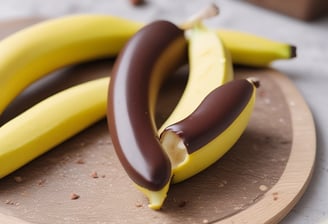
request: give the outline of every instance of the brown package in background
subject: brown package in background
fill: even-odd
[[[247,0],[247,1],[262,7],[277,11],[296,18],[308,21],[318,19],[319,17],[326,16],[328,15],[328,0]]]

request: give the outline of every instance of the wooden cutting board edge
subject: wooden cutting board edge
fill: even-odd
[[[290,108],[292,122],[293,136],[293,142],[289,159],[284,172],[275,186],[270,189],[260,201],[247,209],[235,215],[218,222],[218,224],[233,223],[245,223],[251,219],[253,223],[277,223],[285,217],[301,198],[305,191],[312,177],[316,154],[316,150],[308,150],[316,148],[316,135],[314,121],[310,110],[302,96],[289,78],[279,73],[275,73],[270,77],[276,82],[277,82],[285,96]],[[270,209],[266,209],[269,205]]]

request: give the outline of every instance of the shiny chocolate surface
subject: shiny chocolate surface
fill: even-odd
[[[249,81],[243,79],[241,80],[235,80],[217,88],[210,93],[202,102],[196,110],[192,114],[181,121],[167,127],[164,131],[172,131],[179,135],[183,140],[189,154],[193,153],[209,142],[221,133],[237,118],[249,101],[252,95],[254,87]]]
[[[170,181],[171,173],[171,165],[169,159],[162,149],[158,138],[154,120],[153,100],[156,99],[156,94],[163,76],[167,76],[186,62],[187,54],[187,45],[184,36],[184,32],[173,24],[166,21],[156,21],[146,26],[133,36],[121,53],[115,63],[112,74],[112,80],[109,87],[108,108],[108,119],[109,129],[116,152],[124,168],[132,180],[138,185],[155,191],[161,189]]]

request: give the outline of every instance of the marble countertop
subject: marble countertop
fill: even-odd
[[[215,0],[192,1],[186,0],[175,1],[155,0],[149,0],[145,6],[133,7],[128,0],[77,0],[67,0],[60,2],[56,0],[26,0],[22,1],[14,0],[0,0],[0,21],[26,17],[55,17],[68,14],[79,13],[103,13],[117,15],[145,22],[160,18],[178,22],[182,21],[187,17],[208,3],[213,2],[217,3],[221,9],[221,15],[208,21],[207,25],[215,27],[225,27],[253,33],[281,41],[292,43],[298,47],[298,56],[295,60],[275,62],[272,67],[286,74],[295,84],[307,102],[313,114],[317,132],[317,159],[313,177],[307,190],[298,204],[282,222],[288,224],[307,224],[320,223],[328,219],[328,142],[327,138],[328,134],[328,106],[326,97],[328,93],[328,44],[327,40],[328,34],[328,16],[312,22],[305,22],[254,6],[244,1],[238,0],[231,1]]]

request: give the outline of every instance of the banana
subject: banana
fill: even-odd
[[[196,24],[190,31],[190,36],[188,41],[189,67],[190,71],[185,89],[177,105],[165,122],[161,126],[158,133],[161,133],[164,129],[166,127],[184,118],[194,111],[206,95],[219,86],[233,79],[233,71],[231,58],[229,53],[216,33],[208,29],[201,24]]]
[[[32,83],[43,76],[61,67],[80,62],[101,57],[116,56],[130,37],[143,25],[133,21],[117,17],[105,15],[90,15],[76,15],[63,17],[46,21],[29,27],[9,36],[0,42],[0,50],[1,54],[0,67],[0,114],[11,101],[23,90]]]
[[[147,25],[134,35],[143,25],[139,23],[116,17],[101,15],[76,15],[43,22],[16,33],[0,42],[0,51],[2,55],[0,62],[0,114],[11,101],[24,89],[33,82],[58,68],[83,61],[101,57],[116,56],[128,40],[133,37],[121,54],[113,70],[115,83],[111,83],[108,102],[109,125],[115,148],[125,169],[137,186],[150,199],[150,208],[159,209],[165,199],[173,175],[173,182],[179,182],[199,172],[224,154],[238,135],[237,131],[230,131],[230,126],[219,137],[189,153],[187,145],[183,156],[184,160],[177,161],[166,145],[170,144],[173,129],[168,128],[162,133],[164,128],[187,116],[187,114],[179,112],[186,109],[186,103],[179,104],[170,119],[161,129],[161,142],[159,141],[154,119],[154,106],[156,102],[157,91],[163,79],[175,69],[187,62],[186,41],[183,37],[183,31],[166,22],[153,32]],[[63,91],[41,102],[6,124],[0,127],[0,179],[51,148],[100,119],[106,114],[106,95],[109,79],[104,79],[88,82]],[[218,67],[209,62],[208,67],[214,66],[207,81],[200,85],[205,89],[198,102],[217,86],[232,79],[230,62],[255,66],[265,66],[273,60],[294,57],[296,50],[293,46],[268,40],[261,42],[257,36],[243,35],[234,31],[226,33],[222,30],[210,32],[202,27],[193,30],[194,37],[190,39],[191,78],[201,74],[198,70],[206,70],[200,66],[205,61],[197,50],[202,40],[210,40],[208,44],[201,46],[210,50],[210,58],[221,57],[227,61]],[[186,92],[186,102],[198,94],[192,93],[196,88],[190,78]],[[224,139],[231,139],[219,150],[210,150]],[[245,121],[240,123],[245,125],[248,112],[243,112],[235,119]],[[151,139],[150,145],[155,148],[152,155],[148,154],[148,142],[140,139]],[[188,115],[198,106],[195,102],[193,107],[188,108]],[[197,159],[203,162],[191,169]],[[140,126],[148,132],[138,133]],[[143,63],[143,59],[151,60],[149,65]],[[123,107],[127,114],[125,115],[118,109]],[[133,57],[133,63],[124,64]],[[219,72],[216,78],[212,75],[215,71]],[[86,101],[82,100],[90,97],[95,100]],[[209,49],[215,46],[216,52]],[[254,42],[258,44],[258,48],[253,46]],[[77,108],[75,101],[81,103]],[[147,52],[154,57],[144,55]],[[151,42],[155,47],[148,47]],[[131,106],[132,99],[137,99]],[[130,152],[137,152],[131,157]],[[250,44],[243,45],[244,40]],[[135,78],[132,73],[140,75]],[[221,38],[213,38],[217,34]],[[124,83],[123,87],[116,83]],[[143,38],[149,35],[152,38]],[[137,118],[142,118],[139,122]]]
[[[160,137],[160,141],[164,149],[167,153],[171,161],[173,176],[173,182],[180,182],[200,172],[212,164],[224,155],[237,141],[247,126],[254,106],[256,89],[259,85],[259,81],[247,80],[242,79],[229,82],[217,88],[207,95],[197,109],[191,114],[183,120],[169,126],[164,130]]]
[[[0,178],[4,177],[53,147],[99,120],[103,118],[106,111],[107,93],[109,78],[103,78],[96,80],[87,82],[62,91],[42,101],[5,124],[0,127]]]
[[[266,38],[254,35],[249,33],[231,30],[220,29],[215,32],[220,36],[225,45],[229,49],[234,64],[247,65],[245,66],[265,67],[271,64],[273,61],[281,59],[290,59],[296,57],[296,47],[292,45],[285,43],[276,41]]]
[[[112,80],[109,86],[107,115],[108,124],[113,144],[117,155],[122,165],[129,176],[135,184],[149,199],[149,207],[153,209],[159,209],[162,205],[165,199],[169,187],[172,174],[170,160],[162,148],[157,135],[157,128],[155,122],[155,113],[154,109],[159,88],[162,81],[175,70],[187,62],[187,43],[184,35],[184,31],[168,21],[156,21],[144,27],[132,37],[120,54],[115,63],[112,73]]]
[[[48,20],[22,30],[8,37],[0,42],[0,51],[2,55],[0,62],[0,107],[0,114],[11,101],[24,89],[33,82],[52,71],[64,66],[96,58],[111,56],[116,56],[127,41],[138,30],[144,25],[134,21],[107,15],[94,15],[86,14],[84,15],[74,15]],[[215,30],[230,51],[233,63],[256,66],[265,66],[273,60],[291,58],[296,56],[296,48],[290,45],[235,31],[219,30]]]

